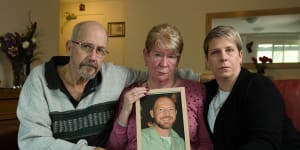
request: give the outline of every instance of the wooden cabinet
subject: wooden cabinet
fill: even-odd
[[[2,88],[0,88],[0,120],[5,120],[16,119],[16,109],[17,107],[20,90],[20,89]]]
[[[21,89],[1,88],[0,89],[0,142],[1,148],[8,148],[12,150],[18,150],[17,138],[18,132],[19,122],[16,116],[16,109],[17,107],[20,90]]]

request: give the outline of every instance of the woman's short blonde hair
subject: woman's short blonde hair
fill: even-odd
[[[145,48],[147,49],[148,53],[155,47],[157,46],[162,47],[165,49],[174,50],[176,50],[179,55],[182,53],[183,47],[183,40],[182,36],[180,32],[175,26],[168,24],[161,24],[154,26],[148,33],[147,38],[145,42]]]
[[[209,48],[209,44],[213,39],[218,38],[224,38],[231,39],[235,42],[238,49],[240,52],[242,49],[242,41],[240,35],[236,29],[234,27],[230,26],[218,26],[214,28],[208,33],[204,41],[203,49],[204,48],[205,55],[207,58]]]

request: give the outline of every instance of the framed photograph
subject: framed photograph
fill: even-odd
[[[125,22],[109,22],[108,25],[107,29],[108,33],[108,36],[111,37],[125,37]]]
[[[181,150],[181,149],[190,150],[189,133],[188,126],[186,102],[185,95],[185,91],[184,87],[178,87],[174,88],[156,89],[151,89],[145,97],[136,102],[136,107],[137,141],[137,149],[140,150],[156,149],[156,147],[162,148],[167,145],[176,146],[175,150],[176,149]],[[160,140],[166,138],[168,144],[162,144]],[[168,136],[164,136],[167,132]],[[165,132],[158,132],[162,130]],[[170,148],[174,150],[174,147]]]

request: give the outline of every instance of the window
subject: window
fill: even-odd
[[[298,44],[258,44],[257,47],[257,58],[264,56],[266,56],[273,59],[273,63],[292,63],[299,62],[300,60],[300,49]]]
[[[258,59],[259,57],[266,56],[273,59],[273,63],[295,63],[300,62],[300,33],[274,33],[270,34],[266,33],[261,33],[263,34],[242,34],[241,36],[244,44],[245,44],[242,49],[247,50],[246,46],[246,43],[253,42],[252,46],[251,51],[248,50],[249,51],[244,51],[244,57],[243,55],[244,62],[252,62],[250,57],[255,57]]]

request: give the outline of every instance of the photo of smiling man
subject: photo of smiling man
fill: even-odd
[[[150,116],[153,118],[153,122],[149,128],[146,128],[142,129],[142,149],[145,150],[155,149],[160,150],[185,150],[185,146],[184,139],[178,135],[178,133],[173,129],[172,128],[176,120],[177,111],[175,103],[176,99],[175,100],[170,97],[166,96],[162,96],[157,98],[154,102],[152,107],[149,112]]]

